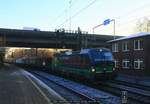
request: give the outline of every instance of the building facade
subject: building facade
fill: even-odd
[[[136,34],[125,37],[110,41],[109,42],[111,45],[111,49],[113,53],[115,61],[115,64],[116,72],[123,74],[125,74],[137,76],[150,76],[150,33],[143,33],[145,32],[137,34]]]

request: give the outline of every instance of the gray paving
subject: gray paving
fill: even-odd
[[[8,66],[8,65],[0,69],[0,104],[50,104],[51,99],[50,94],[44,92],[40,86],[36,86],[39,88],[36,88],[34,84],[24,75],[23,74],[20,70],[14,67]],[[40,92],[39,90],[40,88]]]

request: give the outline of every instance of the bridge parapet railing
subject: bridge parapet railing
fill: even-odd
[[[75,30],[71,30],[59,29],[55,29],[55,33],[57,31],[66,33],[75,34],[81,33],[82,34],[88,34],[88,32],[86,31],[81,31]]]

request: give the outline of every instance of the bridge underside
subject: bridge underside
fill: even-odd
[[[73,33],[68,33],[62,32],[56,31],[58,32],[42,31],[37,31],[25,30],[7,29],[0,29],[0,46],[3,47],[23,47],[40,48],[60,48],[75,49],[95,47],[108,47],[108,45],[106,42],[113,39],[113,36],[107,35],[101,35],[91,34]]]
[[[61,48],[70,49],[74,49],[83,48],[81,47],[77,44],[76,43],[72,44],[66,43],[68,44],[64,44],[58,43],[59,44],[53,43],[39,43],[41,44],[37,43],[32,43],[18,42],[6,42],[5,45],[5,47],[24,47],[28,48],[26,47],[31,48],[53,48],[57,49],[55,48],[63,49]],[[108,45],[103,43],[99,44],[91,44],[87,45],[86,49],[87,48],[102,47],[108,47]]]

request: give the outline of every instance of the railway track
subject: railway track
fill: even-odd
[[[127,82],[128,83],[124,82],[118,81],[112,80],[114,81],[107,81],[106,83],[102,82],[100,82],[97,84],[89,85],[85,83],[87,85],[91,87],[93,87],[97,89],[102,90],[104,91],[120,97],[122,96],[122,91],[126,91],[127,92],[127,96],[128,104],[150,104],[150,93],[149,88],[146,87],[148,86],[144,86],[135,84],[136,85],[132,84],[131,84]],[[75,89],[68,88],[65,86],[63,86],[56,82],[47,78],[48,77],[45,77],[39,73],[35,72],[30,72],[39,78],[41,79],[42,77],[42,80],[46,80],[50,82],[54,83],[61,87],[62,87],[67,90],[73,93],[78,96],[80,96],[80,97],[83,101],[96,102],[97,102],[97,100],[87,96],[79,92],[74,90]]]
[[[101,102],[84,94],[81,93],[71,88],[69,88],[58,83],[54,81],[49,79],[46,77],[42,75],[38,72],[30,71],[30,73],[31,73],[35,76],[41,80],[45,83],[47,84],[50,83],[52,84],[50,85],[55,84],[54,88],[56,88],[56,85],[58,87],[62,87],[60,88],[59,88],[59,92],[61,90],[66,91],[73,94],[69,95],[73,97],[71,98],[66,97],[66,100],[72,104],[73,103],[74,104],[78,103],[76,104],[90,104],[88,103],[92,104],[90,103],[95,104],[100,104]],[[76,96],[79,98],[74,97],[72,96]],[[78,99],[79,100],[74,100],[74,99]],[[58,93],[58,89],[56,89],[57,91]],[[63,97],[65,98],[64,94]]]
[[[97,87],[96,88],[109,92],[118,96],[122,96],[122,92],[125,91],[127,92],[128,101],[129,103],[133,103],[138,104],[136,103],[141,104],[150,104],[150,98],[149,100],[150,96],[150,92],[148,87],[147,89],[144,85],[144,87],[135,85],[131,85],[131,83],[129,86],[129,83],[121,82],[123,83],[115,81],[110,81],[112,82],[105,82],[107,83],[101,82],[100,82],[97,84],[96,85]]]
[[[111,80],[110,82],[119,84],[124,85],[131,87],[132,87],[144,90],[149,91],[150,91],[150,86],[148,86],[136,83],[126,82],[128,81],[115,80]]]

